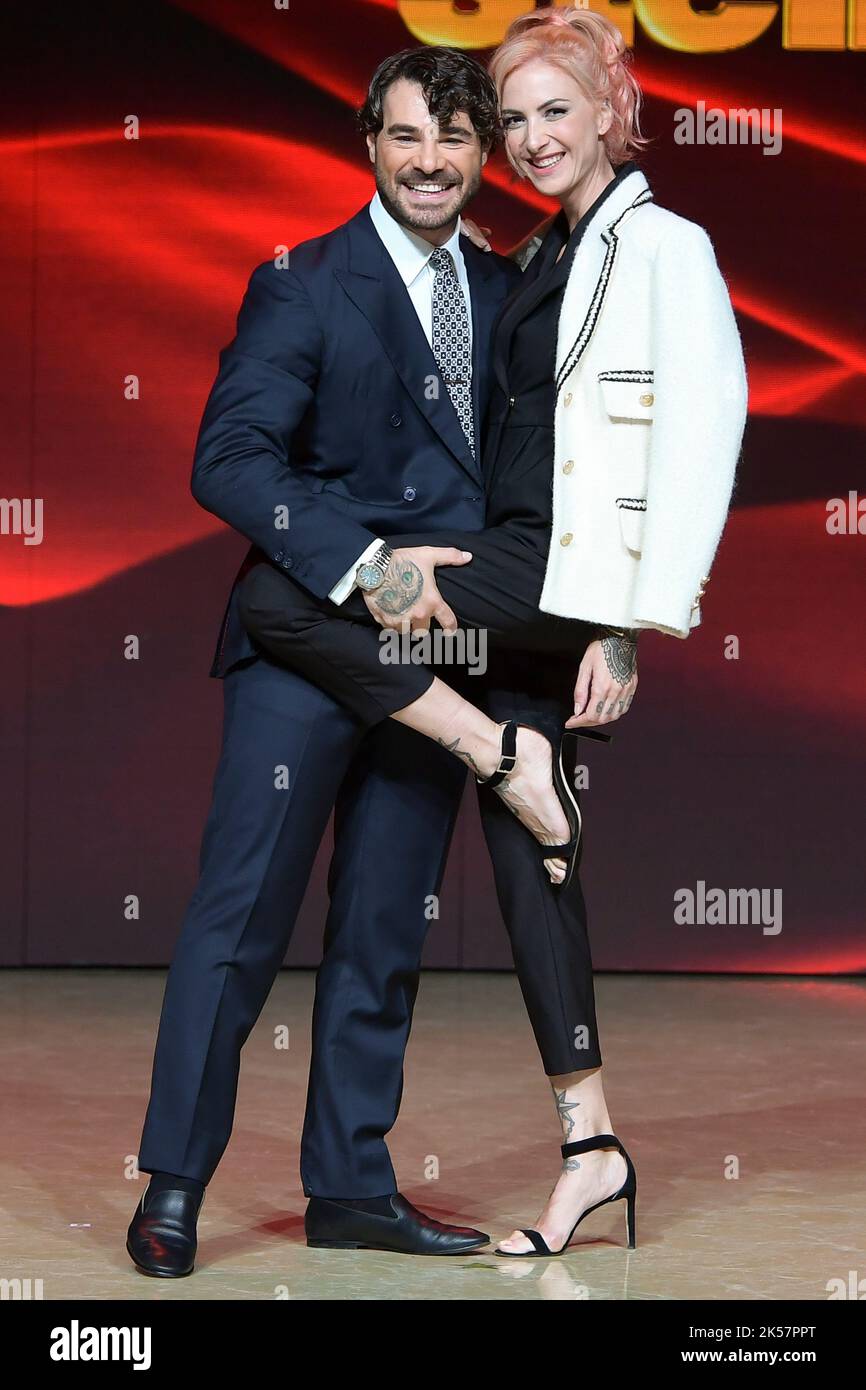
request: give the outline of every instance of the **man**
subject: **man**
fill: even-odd
[[[194,1268],[197,1212],[231,1132],[241,1051],[281,965],[330,810],[336,807],[329,913],[314,1007],[312,1060],[301,1153],[308,1244],[434,1254],[462,1253],[488,1242],[485,1233],[432,1221],[399,1194],[384,1138],[397,1118],[430,895],[438,892],[466,772],[450,754],[390,721],[365,738],[342,707],[265,656],[247,637],[237,611],[237,584],[250,565],[266,557],[318,596],[342,602],[358,581],[366,588],[380,580],[387,536],[409,530],[482,529],[485,517],[480,447],[493,319],[521,272],[510,262],[477,248],[460,233],[460,212],[477,190],[497,126],[495,88],[478,62],[458,51],[434,48],[402,52],[379,65],[360,115],[376,177],[377,195],[343,227],[292,250],[287,269],[265,261],[253,273],[201,423],[193,468],[193,496],[253,542],[230,595],[211,674],[224,679],[225,717],[222,751],[202,845],[200,878],[185,919],[167,981],[138,1166],[152,1178],[129,1228],[127,1248],[140,1270],[175,1277]],[[465,562],[459,551],[424,548],[411,552],[424,578],[414,614],[454,622],[435,585],[435,565]]]

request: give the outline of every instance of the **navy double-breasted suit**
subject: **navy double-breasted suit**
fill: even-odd
[[[280,968],[330,811],[335,808],[335,847],[329,875],[330,902],[313,1019],[313,1051],[301,1154],[301,1176],[306,1195],[364,1198],[397,1190],[384,1137],[396,1119],[430,897],[438,891],[466,771],[442,749],[392,721],[367,734],[333,699],[260,653],[240,624],[235,580],[221,628],[210,674],[223,678],[225,709],[222,749],[201,850],[200,878],[186,915],[167,981],[138,1166],[209,1181],[228,1142],[233,1121],[240,1054]],[[201,421],[191,482],[196,499],[252,542],[239,575],[262,554],[318,596],[326,595],[372,539],[417,530],[480,530],[485,522],[484,486],[413,305],[365,207],[340,228],[292,249],[285,270],[266,262],[254,269]],[[490,385],[489,352],[492,321],[521,274],[510,261],[477,250],[465,236],[461,242],[470,286],[476,438],[480,435]]]
[[[265,262],[254,270],[239,314],[236,338],[220,355],[220,370],[204,411],[193,468],[192,491],[198,502],[250,538],[256,548],[316,595],[323,598],[375,536],[443,528],[481,530],[485,519],[480,447],[473,457],[412,304],[365,207],[343,227],[292,250],[286,270]],[[490,332],[499,306],[521,276],[511,261],[479,250],[464,236],[461,244],[469,278],[473,329],[473,401],[476,426],[480,429],[491,386]],[[220,676],[257,651],[238,620],[233,589],[211,673]]]

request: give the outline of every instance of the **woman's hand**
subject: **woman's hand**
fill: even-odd
[[[574,715],[566,721],[565,728],[572,728],[608,723],[619,719],[629,708],[637,687],[637,638],[606,635],[589,643],[580,666],[574,692]]]
[[[483,251],[492,251],[492,246],[488,239],[491,234],[491,228],[481,228],[471,219],[461,216],[461,228],[469,237],[473,244]]]

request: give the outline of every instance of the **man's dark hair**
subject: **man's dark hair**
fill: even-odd
[[[457,49],[433,46],[404,50],[385,59],[376,70],[370,82],[366,101],[356,115],[362,133],[378,134],[383,129],[383,104],[386,91],[394,82],[403,79],[420,85],[430,113],[441,125],[450,121],[458,110],[466,112],[486,152],[496,143],[500,130],[496,87],[491,77],[477,60]]]

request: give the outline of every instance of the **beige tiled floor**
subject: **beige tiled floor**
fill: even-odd
[[[160,971],[10,971],[0,974],[0,1032],[4,1118],[0,1154],[0,1277],[41,1280],[44,1299],[225,1299],[826,1299],[829,1279],[866,1278],[866,981],[600,975],[597,990],[607,1094],[616,1131],[631,1152],[638,1172],[637,1250],[624,1250],[624,1202],[595,1213],[579,1228],[580,1245],[560,1260],[508,1262],[486,1253],[445,1261],[370,1252],[315,1252],[304,1245],[297,1147],[306,1087],[312,974],[282,973],[244,1054],[235,1133],[209,1188],[199,1225],[199,1263],[191,1279],[149,1280],[135,1271],[124,1249],[125,1229],[147,1179],[134,1171],[164,977]],[[516,982],[510,975],[429,974],[422,983],[407,1064],[403,1109],[390,1143],[402,1191],[431,1214],[480,1226],[495,1237],[534,1220],[557,1172],[559,1137],[548,1086],[541,1073]],[[289,1050],[274,1048],[275,1029],[289,1026]]]

